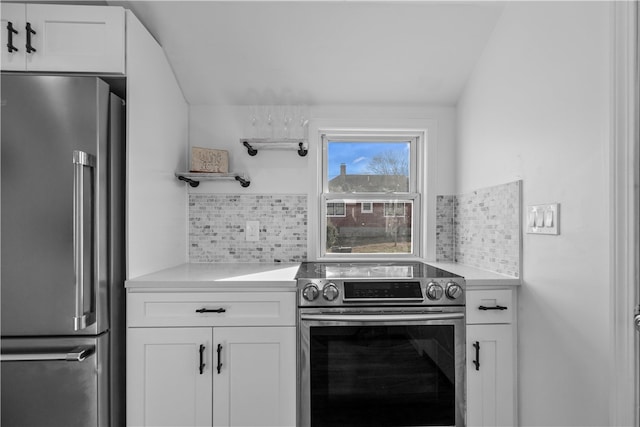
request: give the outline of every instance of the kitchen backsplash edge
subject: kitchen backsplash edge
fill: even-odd
[[[520,277],[521,249],[521,194],[522,180],[480,189],[462,195],[437,197],[436,244],[436,262],[454,262],[514,277]]]

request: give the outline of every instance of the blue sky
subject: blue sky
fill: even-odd
[[[338,142],[330,141],[328,144],[328,150],[327,154],[328,160],[328,179],[330,180],[340,174],[340,164],[345,162],[346,166],[347,174],[367,174],[367,166],[370,159],[376,155],[389,150],[409,149],[409,143],[387,142]]]

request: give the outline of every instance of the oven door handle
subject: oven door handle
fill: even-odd
[[[300,320],[313,321],[331,321],[354,322],[374,322],[378,321],[383,322],[421,321],[446,320],[464,319],[464,312],[458,313],[442,313],[420,314],[301,314]]]

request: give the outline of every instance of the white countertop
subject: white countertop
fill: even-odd
[[[520,278],[516,277],[503,275],[498,273],[461,264],[440,262],[427,262],[427,264],[464,277],[467,286],[485,286],[489,285],[512,286],[519,286],[521,282]]]
[[[252,290],[286,290],[295,291],[296,283],[294,278],[299,267],[300,263],[187,263],[125,281],[125,287],[130,289],[137,288],[204,288],[247,291]],[[522,283],[519,278],[500,274],[486,270],[455,263],[428,262],[430,265],[464,277],[468,286],[517,286]]]
[[[300,263],[188,263],[128,280],[124,283],[126,288],[216,288],[251,290],[289,290],[294,291],[296,283],[294,278],[299,267]]]

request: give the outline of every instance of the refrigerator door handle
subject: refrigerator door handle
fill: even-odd
[[[75,305],[74,328],[76,331],[84,329],[96,322],[96,318],[95,313],[84,311],[85,276],[84,242],[84,167],[89,167],[94,173],[96,163],[95,156],[82,151],[76,150],[73,153],[74,176],[73,185],[73,238],[75,286]]]
[[[81,362],[91,356],[95,351],[95,346],[81,346],[66,352],[45,352],[23,353],[18,353],[2,354],[0,357],[1,362],[16,361],[22,362],[25,361],[60,361]]]

